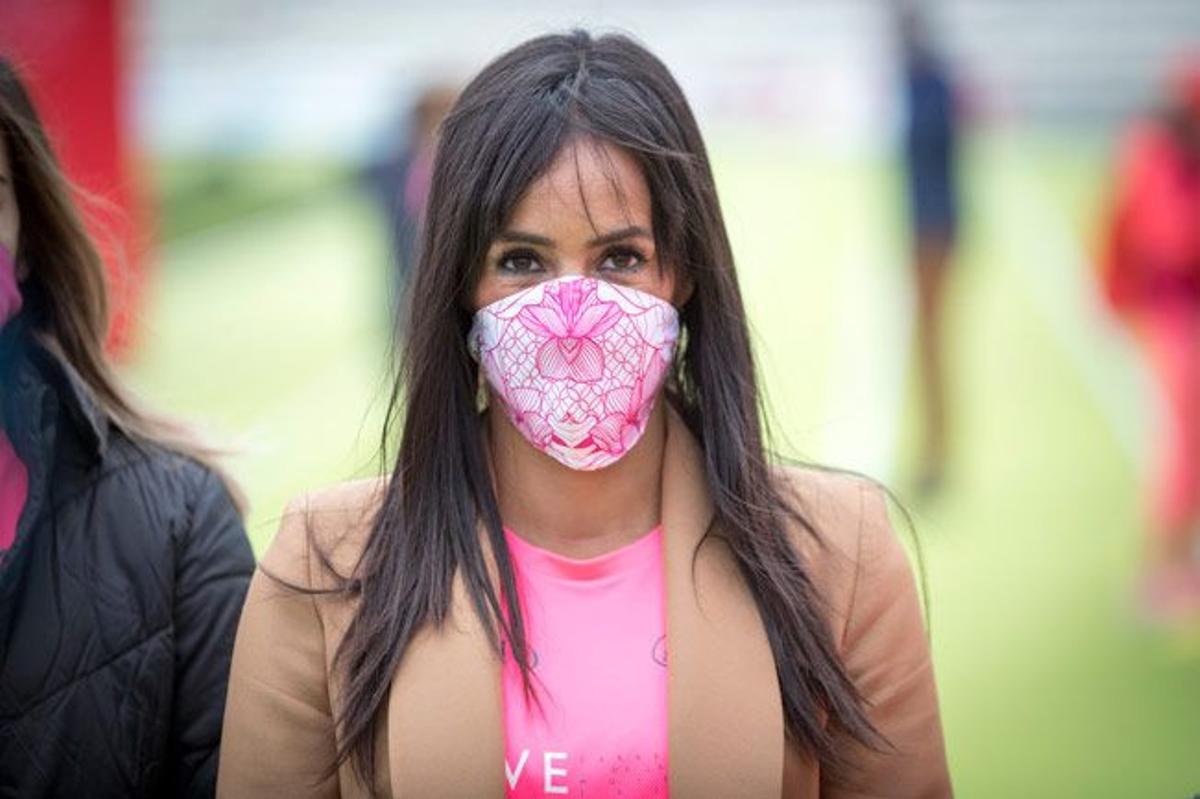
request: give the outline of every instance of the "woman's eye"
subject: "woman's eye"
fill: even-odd
[[[506,254],[502,256],[499,263],[501,270],[508,272],[520,274],[528,273],[538,271],[541,267],[536,255],[530,252],[515,252]]]
[[[641,266],[645,259],[638,251],[622,249],[609,252],[601,266],[602,269],[614,271],[631,271]]]

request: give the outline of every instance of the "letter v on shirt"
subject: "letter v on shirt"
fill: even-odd
[[[566,558],[530,544],[511,531],[505,530],[517,575],[518,596],[525,616],[536,699],[526,700],[517,663],[506,648],[503,669],[507,796],[516,799],[550,796],[603,797],[619,795],[631,799],[667,799],[667,680],[665,636],[665,604],[661,528],[657,527],[630,544],[599,557],[583,560]]]

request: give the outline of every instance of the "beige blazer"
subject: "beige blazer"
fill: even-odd
[[[793,538],[823,599],[844,664],[869,704],[870,717],[896,750],[879,755],[846,739],[843,749],[853,767],[852,784],[838,783],[786,741],[778,681],[763,624],[726,545],[710,536],[699,550],[693,574],[690,558],[713,517],[698,444],[677,415],[670,411],[662,484],[669,664],[669,782],[672,799],[769,799],[951,796],[931,662],[913,577],[906,557],[890,526],[881,492],[861,480],[809,470],[785,471],[824,539],[824,547],[797,530]],[[301,594],[278,584],[260,570],[254,575],[244,607],[234,651],[220,756],[219,797],[361,797],[366,793],[346,764],[331,778],[320,780],[335,748],[334,710],[338,707],[340,686],[331,662],[354,607],[350,598]],[[393,679],[377,740],[377,795],[399,799],[503,799],[505,791],[500,665],[458,579],[454,588],[451,624],[419,634]],[[346,484],[292,504],[262,563],[267,570],[290,581],[319,588],[332,583],[310,551],[309,536],[333,552],[336,567],[345,575],[353,567],[380,501],[383,484],[378,480]]]

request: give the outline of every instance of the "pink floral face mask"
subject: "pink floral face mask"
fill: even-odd
[[[17,282],[15,264],[12,257],[6,248],[0,244],[0,327],[19,312],[22,306],[22,299]]]
[[[591,471],[608,466],[628,452],[643,435],[655,400],[671,364],[679,333],[678,313],[671,304],[646,293],[588,277],[570,276],[547,281],[488,305],[477,312],[467,343],[506,414],[531,444],[570,468]]]

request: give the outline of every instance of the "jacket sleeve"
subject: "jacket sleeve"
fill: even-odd
[[[310,586],[308,530],[302,505],[294,503],[286,510],[279,532],[252,579],[237,632],[225,714],[217,792],[219,797],[313,799],[339,796],[338,778],[330,771],[335,757],[335,735],[326,672],[326,656],[322,621],[317,612],[314,595],[301,590]]]
[[[836,775],[823,771],[820,794],[823,799],[861,799],[881,797],[892,799],[928,799],[953,796],[946,760],[931,657],[913,573],[905,553],[889,523],[883,493],[876,487],[863,486],[861,526],[856,572],[841,645],[844,665],[865,699],[870,720],[887,741],[882,751],[873,751],[843,735],[848,767]]]
[[[218,750],[227,681],[238,617],[255,561],[239,513],[224,486],[212,471],[204,470],[183,538],[177,540],[173,616],[175,643],[175,675],[170,740],[173,795],[181,797],[211,797],[215,790]]]

